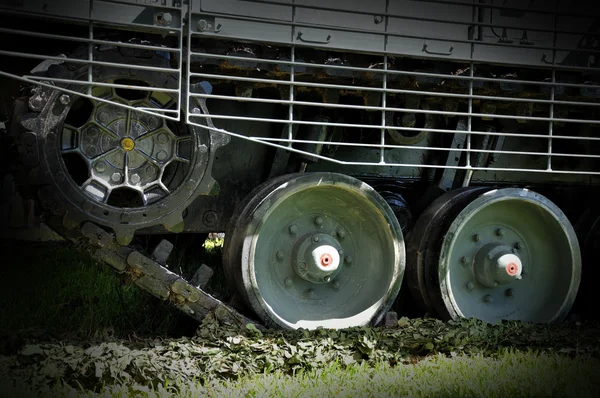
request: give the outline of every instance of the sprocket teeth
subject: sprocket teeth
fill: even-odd
[[[62,222],[63,226],[68,230],[72,230],[76,228],[84,222],[87,219],[78,212],[74,211],[69,208],[63,217]]]
[[[135,233],[135,229],[123,227],[116,227],[114,230],[117,243],[122,246],[128,246],[132,241],[134,237]]]
[[[219,195],[220,191],[220,186],[216,180],[211,176],[207,176],[206,178],[205,176],[206,182],[206,186],[209,193],[209,195]]]
[[[183,232],[184,228],[184,221],[182,215],[177,213],[175,213],[166,217],[163,221],[163,226],[170,232],[175,233],[179,233]]]

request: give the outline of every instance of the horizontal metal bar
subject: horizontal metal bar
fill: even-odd
[[[189,94],[193,97],[210,98],[214,98],[226,100],[261,103],[269,103],[286,105],[290,104],[304,106],[312,106],[328,108],[365,110],[376,111],[387,111],[424,114],[429,114],[443,116],[466,116],[515,120],[559,122],[594,124],[600,124],[600,120],[582,119],[571,119],[548,117],[524,116],[500,114],[473,113],[465,112],[457,112],[394,107],[388,107],[386,108],[378,106],[359,105],[326,103],[321,103],[302,101],[277,100],[271,99],[247,97],[241,97],[221,95],[205,94]]]
[[[557,15],[556,11],[535,10],[513,7],[499,6],[490,4],[480,3],[467,4],[463,3],[442,1],[420,0],[424,3],[432,3],[450,5],[456,5],[462,7],[518,11],[524,11],[533,14]],[[408,18],[401,14],[395,14],[387,12],[380,13],[369,11],[360,11],[348,9],[341,10],[338,8],[327,7],[326,5],[307,5],[295,3],[291,6],[298,8],[304,8],[322,11],[333,11],[364,15],[400,18]],[[282,6],[281,2],[270,0],[251,0],[252,2]],[[469,22],[457,22],[445,20],[431,19],[426,20],[430,22],[469,24]],[[571,14],[561,12],[560,15],[565,16],[591,17],[589,14]],[[505,27],[502,25],[495,25],[492,27]],[[531,31],[543,31],[545,30],[531,29]],[[566,31],[563,33],[570,33],[570,31]],[[572,32],[576,34],[580,32]]]
[[[586,102],[543,99],[511,97],[476,95],[453,93],[397,89],[361,86],[352,86],[333,84],[297,81],[256,78],[239,76],[223,75],[200,73],[192,73],[192,76],[224,80],[238,81],[300,87],[306,87],[355,91],[367,91],[381,93],[420,95],[425,96],[455,98],[458,99],[476,99],[490,101],[499,101],[532,103],[582,106],[600,106],[600,102]]]
[[[49,81],[53,82],[70,84],[90,86],[95,86],[117,88],[129,89],[143,91],[170,92],[168,93],[179,93],[179,89],[172,89],[157,87],[140,86],[132,85],[119,84],[98,82],[92,82],[81,80],[60,79],[60,78],[47,77],[30,75],[24,75],[23,77],[34,80],[45,81]]]
[[[375,166],[398,167],[423,168],[434,169],[449,169],[462,170],[485,171],[524,172],[556,174],[565,174],[596,175],[600,175],[600,172],[584,171],[574,171],[547,169],[530,169],[510,168],[459,166],[436,165],[428,164],[389,163],[383,162],[351,162],[339,160],[316,154],[308,153],[311,157],[327,161],[332,163],[349,166]],[[235,137],[263,144],[295,153],[302,154],[307,154],[307,152],[261,139],[255,139],[225,130],[201,124],[190,122],[188,118],[187,123],[213,131],[229,135]]]
[[[161,34],[181,32],[182,28],[165,27],[156,25],[140,24],[131,22],[127,23],[107,22],[95,20],[92,18],[78,18],[59,16],[46,14],[25,12],[23,11],[13,9],[9,10],[0,9],[0,14],[16,15],[28,18],[36,17],[45,19],[54,20],[63,23],[68,22],[83,23],[87,24],[92,23],[98,26],[119,27],[123,27],[127,28],[132,27],[143,29],[145,31],[149,31],[161,32]]]
[[[285,119],[261,118],[246,116],[236,116],[212,114],[208,115],[200,114],[191,114],[187,117],[206,119],[210,118],[214,119],[235,120],[257,122],[277,123],[282,124],[321,126],[338,127],[359,128],[381,130],[382,125],[355,124],[331,122],[315,122],[299,120],[292,121]],[[476,131],[470,131],[469,134],[474,135],[528,138],[541,139],[549,139],[549,135],[496,132]],[[417,132],[424,131],[438,133],[448,133],[453,134],[461,131],[446,129],[420,128],[389,126],[389,125],[384,128],[388,130]],[[577,140],[588,141],[600,141],[600,137],[580,137],[552,135],[552,139]]]
[[[248,136],[248,138],[264,141],[305,144],[317,144],[352,147],[386,149],[428,150],[442,152],[481,153],[486,153],[510,155],[542,156],[587,158],[600,159],[600,155],[579,154],[557,153],[540,152],[518,151],[491,150],[483,149],[452,148],[432,147],[412,145],[376,144],[340,142],[294,139],[274,138],[254,136]],[[457,133],[467,135],[468,132],[457,131]]]
[[[172,113],[179,114],[179,110],[165,109],[158,108],[142,107],[137,107],[133,109],[139,110],[137,109],[150,111],[158,113]],[[179,121],[179,118],[178,120],[175,121]]]
[[[167,52],[176,52],[181,53],[182,50],[178,48],[156,46],[123,42],[116,42],[108,40],[91,39],[82,37],[68,36],[53,34],[31,31],[27,31],[14,29],[0,28],[0,33],[4,33],[49,39],[70,41],[84,43],[88,43],[106,45],[112,45],[118,47],[122,47],[140,49],[153,50]]]
[[[467,75],[450,75],[437,73],[410,71],[391,69],[386,70],[382,69],[348,66],[325,64],[320,64],[301,62],[294,62],[282,60],[275,60],[251,57],[245,57],[205,53],[191,52],[190,56],[196,56],[217,59],[276,64],[291,66],[300,66],[310,68],[319,68],[368,73],[395,75],[401,75],[447,79],[469,81],[479,81],[495,83],[506,83],[532,85],[555,86],[559,86],[581,88],[600,88],[600,85],[593,85],[569,83],[565,82],[532,81],[515,79],[493,78],[475,76],[471,77]],[[224,75],[212,75],[208,74],[192,73],[192,76],[211,76],[216,77]],[[277,83],[277,80],[272,81]]]
[[[582,67],[563,65],[548,62],[545,64],[541,64],[534,66],[538,69],[543,70],[554,68],[564,71],[576,71],[594,73],[600,72],[600,68]],[[230,36],[224,37],[211,33],[205,32],[201,34],[206,38],[221,40],[224,39],[228,40],[247,41],[248,39],[242,36]],[[460,58],[452,58],[452,62],[461,62],[468,63],[473,62],[479,64],[490,64],[490,60],[475,58],[464,57]],[[481,42],[464,40],[455,40],[434,38],[430,38],[431,40],[446,41],[450,43],[481,44]],[[448,61],[447,55],[437,55],[429,53],[425,58],[432,60]],[[403,57],[407,54],[385,51],[376,53],[376,55],[380,55],[384,54],[393,57]],[[294,42],[294,46],[298,47],[313,48],[317,48],[315,44]],[[494,61],[494,65],[501,65],[509,67],[521,66],[523,65],[507,62],[502,62]],[[326,49],[329,51],[343,52],[348,50],[341,48],[334,48],[323,46],[318,48]],[[494,43],[490,42],[484,44],[494,46],[503,46],[507,47],[524,48],[516,46],[499,43]],[[582,51],[577,49],[569,50],[560,50],[557,48],[548,48],[547,51]],[[270,43],[274,45],[283,44],[278,42],[264,40],[263,43]],[[415,36],[401,36],[406,38],[423,39],[423,37]],[[290,45],[290,43],[282,43],[286,46]],[[528,50],[537,47],[527,47]],[[410,56],[418,59],[418,56]]]
[[[84,59],[67,58],[38,54],[23,53],[10,51],[0,50],[0,55],[33,59],[50,60],[56,60],[65,63],[77,63],[91,65],[109,66],[109,67],[133,69],[173,73],[180,73],[180,69],[157,67],[120,63],[116,63],[100,61],[92,61]]]
[[[166,10],[179,11],[183,11],[181,6],[170,6],[165,4],[157,3],[151,3],[147,1],[146,2],[138,0],[138,6],[144,6],[155,9]],[[133,4],[131,2],[127,2],[116,0],[101,0],[102,2],[107,3],[111,3],[118,4],[127,5],[131,6]]]
[[[128,109],[133,110],[152,115],[157,115],[166,119],[176,121],[180,121],[180,115],[179,111],[168,110],[170,112],[177,112],[177,117],[172,117],[158,114],[157,111],[167,111],[167,110],[163,110],[151,108],[140,108],[114,102],[100,97],[96,97],[88,94],[56,86],[39,81],[35,81],[22,77],[10,74],[6,72],[0,71],[0,76],[3,76],[21,81],[32,84],[34,84],[70,94],[95,100],[101,102],[111,104],[116,104],[121,107]],[[148,109],[152,109],[152,111],[148,111]]]
[[[527,12],[535,14],[556,15],[559,13],[556,11],[532,10],[529,8],[524,8],[511,6],[497,5],[482,3],[476,3],[478,7],[485,8],[510,11],[516,11]],[[468,6],[464,3],[453,1],[431,0],[420,0],[420,1],[428,3],[451,5]],[[595,15],[591,12],[581,13],[583,14],[563,12],[561,10],[560,15],[565,16],[581,17],[600,16],[600,14]],[[588,11],[590,10],[588,7]]]
[[[551,51],[582,51],[578,48],[556,47],[541,46],[532,44],[525,47],[519,43],[496,42],[494,41],[484,42],[477,40],[438,37],[416,36],[386,31],[385,32],[347,27],[337,26],[327,26],[327,28],[349,33],[362,33],[379,36],[405,38],[413,39],[442,41],[450,43],[475,44],[479,46],[490,46],[512,48],[522,48]],[[198,15],[215,17],[224,16],[238,21],[251,22],[265,22],[259,18],[237,15],[230,15],[213,12],[204,12]],[[294,22],[275,20],[269,20],[270,24],[287,26],[291,26],[308,28],[323,29],[324,25],[294,21]],[[219,34],[211,32],[195,32],[191,31],[192,36],[204,36],[218,38],[223,38]],[[403,18],[427,22],[431,22],[428,18],[422,17]],[[295,45],[314,47],[314,43],[297,43],[296,41]],[[230,40],[233,38],[240,40],[244,40],[246,38],[235,36],[227,36],[226,39]],[[586,49],[587,52],[600,54],[600,50]],[[469,60],[478,61],[476,58],[468,59],[464,58],[464,60]],[[598,68],[584,68],[584,70],[593,70]],[[576,68],[569,66],[560,66],[563,68]],[[447,59],[447,56],[441,56],[440,59]],[[395,53],[386,52],[389,56]]]

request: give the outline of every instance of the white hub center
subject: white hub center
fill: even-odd
[[[312,261],[311,267],[311,271],[315,274],[319,273],[324,276],[330,274],[335,271],[338,267],[340,262],[340,257],[337,249],[332,246],[328,245],[323,245],[316,247],[311,253]]]
[[[520,258],[514,254],[504,254],[497,259],[497,266],[506,272],[508,276],[513,277],[517,279],[521,279],[522,265]]]

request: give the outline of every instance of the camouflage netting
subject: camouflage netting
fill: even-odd
[[[321,369],[335,363],[345,366],[352,364],[386,362],[392,365],[413,363],[424,356],[432,354],[455,356],[461,354],[485,354],[493,357],[509,349],[590,358],[600,358],[600,323],[586,324],[538,325],[509,322],[493,326],[476,320],[453,321],[446,323],[432,319],[399,319],[397,327],[384,329],[358,328],[338,331],[324,330],[273,331],[261,332],[250,323],[243,329],[223,326],[210,314],[200,327],[195,337],[170,340],[107,340],[93,344],[83,343],[56,342],[24,345],[17,355],[0,357],[0,372],[6,381],[22,383],[42,389],[55,384],[58,380],[76,388],[82,387],[92,390],[103,384],[130,383],[156,386],[166,381],[203,382],[218,379],[236,379],[243,376],[279,371],[293,375],[301,371]]]

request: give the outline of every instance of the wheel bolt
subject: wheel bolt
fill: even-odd
[[[289,228],[289,230],[290,234],[294,235],[295,234],[298,232],[298,227],[295,225],[291,225]]]
[[[159,143],[162,144],[166,144],[168,141],[168,137],[166,133],[160,133],[157,138]],[[154,124],[157,125],[157,122]]]
[[[315,223],[318,225],[322,225],[323,223],[323,218],[319,216],[315,218]]]
[[[335,290],[336,288],[336,290],[340,288],[340,282],[338,281],[334,281],[332,285]]]
[[[514,296],[513,295],[513,291],[512,289],[508,289],[505,291],[505,295],[508,297]]]
[[[116,172],[112,174],[111,179],[114,182],[120,182],[121,180],[121,174]]]
[[[283,250],[282,252],[281,250],[276,253],[276,256],[278,260],[283,260],[284,256]]]
[[[160,161],[164,161],[167,157],[168,156],[167,152],[163,151],[159,151],[156,155],[156,158]]]
[[[351,264],[353,260],[352,257],[353,256],[347,255],[345,258],[346,265],[347,264]]]
[[[94,168],[97,172],[101,173],[105,171],[107,167],[105,163],[103,162],[98,162],[94,167]]]
[[[498,281],[494,281],[493,285],[494,287],[498,287],[499,286],[499,282]]]
[[[152,166],[148,165],[145,170],[146,174],[150,177],[154,177],[156,173],[156,169]]]
[[[469,290],[473,290],[474,288],[474,284],[473,282],[469,282],[466,284],[466,288]]]
[[[465,265],[468,264],[469,260],[467,257],[463,256],[463,258],[462,256],[460,260],[461,262],[461,263]]]
[[[293,283],[292,279],[288,277],[286,278],[285,279],[285,285],[287,286],[291,286]]]
[[[324,281],[327,283],[329,283],[331,281],[331,277],[328,275],[324,277]]]
[[[98,152],[96,148],[96,147],[89,145],[86,149],[87,154],[91,157],[92,157],[96,156],[97,152]]]
[[[319,241],[319,237],[318,236],[314,236],[313,239],[314,242],[318,242]]]
[[[99,121],[104,124],[108,122],[110,117],[108,113],[104,112],[101,112],[98,117]]]
[[[522,244],[519,242],[518,241],[515,245],[515,247],[517,250],[521,250],[522,248]]]
[[[345,231],[342,229],[338,229],[337,234],[340,238],[344,238],[345,236]]]
[[[340,256],[343,256],[344,252],[342,249],[339,249],[338,252]]]
[[[491,295],[488,295],[484,296],[484,302],[489,303],[493,302],[492,301],[492,297]]]
[[[474,241],[479,242],[481,239],[480,235],[477,234],[473,235],[473,237]]]
[[[141,179],[139,175],[137,174],[132,174],[130,178],[131,183],[136,184],[140,183]]]
[[[503,236],[504,234],[504,232],[502,228],[498,228],[496,231],[496,234],[499,236]]]
[[[301,269],[305,269],[307,268],[307,264],[304,262],[303,262],[299,264],[299,268]]]
[[[154,117],[151,117],[148,122],[149,126],[151,129],[155,129],[158,127],[159,123],[159,122],[158,118]],[[163,144],[167,142],[168,138],[165,134],[161,134],[158,138],[160,143],[164,143]]]
[[[59,99],[62,105],[68,105],[69,104],[71,100],[69,96],[65,94],[62,94]]]

